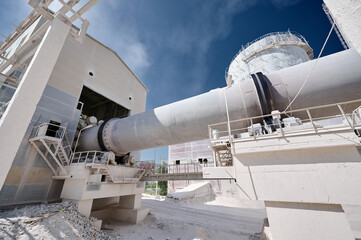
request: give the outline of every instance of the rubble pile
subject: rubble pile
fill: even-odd
[[[88,218],[80,215],[73,203],[64,201],[60,203],[34,205],[16,209],[9,211],[4,211],[0,212],[0,239],[65,239],[121,239],[121,234],[115,235],[99,230],[95,227],[96,218]]]

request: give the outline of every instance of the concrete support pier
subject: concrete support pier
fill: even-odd
[[[2,157],[0,164],[1,171],[0,176],[0,189],[1,189],[23,138],[39,101],[47,84],[69,32],[71,24],[67,17],[62,14],[58,14],[54,19],[45,34],[21,81],[4,114],[0,120],[0,150]]]
[[[92,210],[91,216],[101,220],[105,220],[125,222],[131,224],[137,224],[143,220],[148,215],[149,209],[147,208],[141,208],[141,194],[136,194],[132,195],[123,196],[119,197],[119,202],[111,205],[104,205],[104,204],[109,203],[108,199],[100,199],[104,203],[103,206],[98,209]],[[98,199],[98,204],[100,203]]]
[[[268,233],[267,239],[282,240],[287,240],[291,239],[296,240],[327,240],[331,239],[338,240],[354,240],[352,232],[344,211],[343,210],[340,204],[321,204],[305,203],[279,202],[265,201],[265,203],[271,235]]]
[[[83,165],[74,166],[68,167],[70,178],[65,178],[64,186],[62,191],[61,198],[65,200],[69,200],[77,204],[78,210],[81,214],[87,217],[94,217],[102,221],[119,221],[131,224],[136,224],[142,221],[148,215],[149,209],[147,208],[141,208],[141,196],[145,189],[144,186],[144,182],[122,183],[114,183],[108,178],[98,182],[94,182],[92,176],[94,176],[91,172],[97,169],[88,168]],[[136,168],[130,168],[118,165],[108,166],[107,167],[108,172],[114,174],[113,178],[117,179],[117,174],[121,174],[129,177],[135,174],[139,170]],[[101,226],[101,221],[99,224],[99,229]]]
[[[361,178],[361,153],[360,139],[346,119],[340,124],[318,123],[321,127],[317,131],[307,123],[293,127],[284,127],[281,132],[270,135],[261,135],[256,138],[234,138],[232,151],[234,172],[230,171],[229,175],[234,175],[237,181],[240,198],[244,199],[265,201],[265,205],[268,219],[265,223],[263,234],[265,239],[282,240],[294,239],[299,240],[318,240],[323,239],[352,240],[356,238],[342,206],[346,204],[360,206],[361,192],[360,184]],[[224,167],[204,168],[205,178],[224,177]]]

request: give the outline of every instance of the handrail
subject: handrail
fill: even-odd
[[[305,119],[294,118],[294,117],[279,119],[273,119],[271,114],[240,119],[230,121],[231,125],[231,137],[229,137],[228,122],[224,122],[208,125],[210,142],[213,146],[217,147],[229,143],[232,148],[233,141],[246,140],[256,140],[260,138],[263,139],[271,137],[284,137],[293,135],[298,133],[303,134],[314,133],[318,133],[322,131],[337,131],[346,128],[353,130],[357,130],[361,128],[361,106],[350,112],[345,113],[345,111],[342,105],[361,103],[361,99],[334,104],[330,104],[301,109],[293,110],[277,113],[277,115],[291,115],[296,112],[305,112]],[[316,110],[331,107],[337,108],[340,113],[335,115],[318,117],[312,117],[311,110]],[[324,122],[333,118],[335,122]],[[216,130],[217,134],[212,133]],[[286,119],[290,119],[287,122]]]
[[[154,162],[148,161],[141,161],[137,162],[137,164],[142,170],[146,170],[150,171],[152,170],[154,171],[150,173],[152,176],[157,175],[163,175],[161,176],[168,175],[172,175],[195,174],[202,173],[202,170],[203,166],[197,162],[191,160],[190,162],[178,164],[155,164]],[[150,168],[141,168],[142,162],[148,163],[152,163]]]
[[[286,31],[288,32],[275,32],[269,33],[259,37],[243,46],[241,48],[233,58],[232,57],[231,63],[240,55],[245,57],[251,55],[256,51],[248,49],[254,44],[262,40],[263,39],[270,37],[275,36],[279,37],[280,39],[273,40],[274,45],[275,44],[279,43],[282,41],[287,40],[290,42],[292,41],[295,45],[299,45],[297,43],[305,44],[304,45],[305,47],[308,55],[311,59],[313,58],[313,54],[312,50],[307,41],[302,35],[296,32],[290,31]],[[226,69],[225,74],[225,80],[227,81],[229,69]],[[288,37],[288,39],[285,38]],[[306,47],[308,46],[309,48]]]
[[[293,110],[285,111],[279,113],[282,114],[289,115],[292,113],[305,111],[306,112],[308,110],[312,110],[324,108],[333,107],[337,107],[337,105],[351,104],[359,102],[360,102],[361,105],[361,99],[357,99],[359,100],[355,100],[338,103],[333,104],[329,104],[312,107],[305,108]],[[231,120],[228,122],[233,123],[247,120],[254,119],[260,119],[268,117],[272,117],[272,114],[268,114],[264,115],[260,115],[252,117],[239,119],[235,120]],[[219,125],[227,124],[227,121],[223,121],[225,122],[221,122],[207,125],[211,127]],[[326,116],[328,118],[333,116]],[[338,116],[339,115],[334,115],[334,116]],[[323,118],[327,118],[325,117],[323,117]]]
[[[286,111],[251,117],[222,122],[208,125],[208,132],[211,146],[214,153],[215,167],[220,163],[221,155],[228,149],[231,155],[234,154],[234,143],[241,141],[255,141],[263,139],[278,138],[282,138],[302,134],[319,134],[323,132],[330,132],[346,129],[354,130],[359,137],[361,136],[361,99],[338,103],[330,104],[306,108]],[[338,109],[339,113],[331,116],[312,117],[311,111],[318,110],[324,108],[332,108]],[[351,112],[345,113],[344,105],[360,103],[360,106]],[[298,113],[305,112],[304,116],[309,116],[302,119],[292,117],[292,113]],[[285,115],[288,117],[281,119],[279,116]],[[326,122],[331,119],[334,122]]]
[[[32,133],[30,138],[34,137],[41,136],[45,136],[46,133],[49,129],[47,128],[46,132],[44,132],[43,131],[40,136],[39,130],[44,126],[53,126],[59,129],[55,130],[50,130],[54,132],[55,132],[55,137],[60,139],[62,140],[66,131],[66,127],[64,126],[54,124],[50,123],[41,123],[41,124],[34,126],[33,129]]]
[[[300,40],[300,41],[305,43],[308,44],[307,40],[300,34],[296,32],[292,31],[287,31],[285,32],[274,32],[263,35],[250,42],[243,46],[242,47],[241,51],[245,50],[247,48],[253,44],[265,38],[272,36],[280,36],[284,35],[295,36],[297,39],[294,40]]]
[[[87,165],[87,164],[91,165],[95,163],[100,164],[104,164],[105,166],[110,165],[110,156],[109,152],[101,151],[83,151],[81,152],[73,152],[70,158],[70,165],[73,164],[78,164],[76,165],[82,164]],[[104,162],[104,156],[106,156],[106,158]]]
[[[71,156],[73,152],[71,146],[70,142],[67,135],[67,131],[65,131],[65,135],[64,133],[67,144],[64,148],[69,148],[69,152],[68,155],[70,153]]]
[[[352,113],[352,123],[353,125],[357,125],[356,120],[356,116],[361,124],[361,106],[359,106],[359,107],[355,109]]]

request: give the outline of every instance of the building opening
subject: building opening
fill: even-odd
[[[84,85],[79,101],[83,103],[83,107],[82,114],[89,116],[95,116],[99,120],[107,121],[112,118],[123,118],[128,116],[130,111],[127,109],[105,97],[88,88]]]

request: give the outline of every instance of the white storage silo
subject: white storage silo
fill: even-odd
[[[313,59],[313,51],[303,36],[289,32],[281,32],[269,33],[245,45],[233,59],[226,73],[227,86],[233,83],[231,82],[242,81],[249,78],[251,74],[259,72],[266,74],[284,68],[302,63]]]

